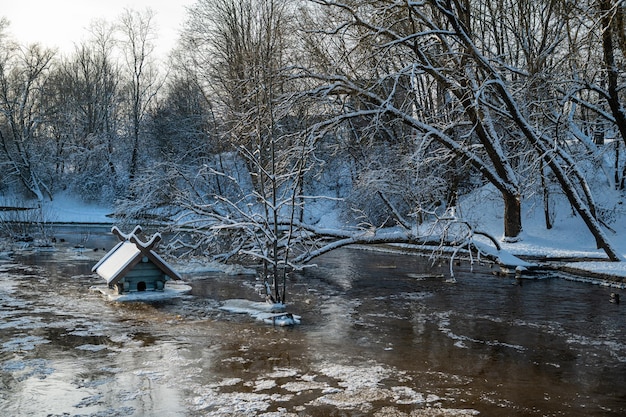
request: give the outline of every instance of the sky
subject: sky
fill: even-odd
[[[102,19],[112,22],[116,21],[126,8],[142,11],[149,7],[156,13],[155,22],[158,35],[156,50],[159,55],[164,57],[175,44],[178,37],[178,33],[185,19],[187,7],[193,4],[196,0],[0,0],[0,16],[6,17],[10,22],[8,33],[21,44],[29,44],[37,42],[49,47],[58,48],[61,53],[70,53],[74,51],[74,46],[89,37],[87,29],[93,20]]]

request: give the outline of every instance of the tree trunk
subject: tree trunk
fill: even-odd
[[[615,188],[616,190],[620,190],[621,185],[620,174],[620,153],[619,149],[621,144],[617,141],[615,141],[615,149],[614,170],[614,174]]]
[[[543,191],[543,204],[545,224],[548,230],[552,229],[552,220],[550,212],[550,195],[546,178],[545,165],[542,159],[540,162],[540,169],[541,183]]]
[[[518,194],[513,194],[503,193],[504,207],[504,239],[508,241],[517,241],[522,230],[521,213],[521,196]]]
[[[607,80],[607,91],[608,95],[607,100],[612,114],[615,120],[615,124],[625,144],[626,142],[626,114],[620,100],[620,93],[618,65],[615,58],[613,37],[615,30],[615,24],[613,20],[614,13],[613,10],[622,7],[613,4],[610,0],[600,0],[600,7],[602,15],[601,21],[602,27],[602,45],[604,62]]]

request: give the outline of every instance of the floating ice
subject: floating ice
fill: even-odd
[[[188,285],[179,283],[168,282],[162,291],[142,291],[119,294],[104,285],[91,286],[90,290],[99,292],[107,297],[111,301],[123,302],[146,301],[164,300],[179,297],[189,292],[192,288]]]
[[[232,264],[225,264],[214,261],[208,261],[205,259],[193,259],[185,262],[176,263],[174,264],[177,271],[183,274],[197,274],[211,272],[223,273],[229,275],[254,275],[257,273],[255,269],[245,267],[241,265]]]
[[[50,341],[41,337],[37,336],[26,336],[22,337],[14,338],[9,341],[2,344],[2,351],[7,351],[14,352],[19,351],[34,350],[37,345],[43,344],[50,343]]]
[[[244,299],[232,299],[224,301],[220,309],[234,313],[247,314],[256,319],[264,322],[268,324],[272,324],[280,326],[289,326],[299,324],[301,317],[290,313],[285,312],[285,305],[281,303],[256,302]]]
[[[320,370],[320,372],[325,375],[340,380],[339,385],[351,390],[359,389],[378,386],[380,381],[390,376],[392,371],[390,369],[378,364],[372,363],[367,366],[339,365],[333,364],[324,364]]]
[[[251,381],[243,385],[253,387],[254,392],[269,390],[273,388],[277,385],[275,380],[269,379],[259,379],[261,380]]]
[[[290,382],[287,382],[280,387],[285,390],[290,392],[299,393],[314,390],[318,390],[322,391],[325,389],[329,388],[327,384],[322,382],[310,381],[294,381]]]
[[[77,346],[76,349],[80,350],[96,352],[106,349],[108,348],[106,347],[108,346],[104,345],[85,344],[83,345]]]
[[[33,377],[37,377],[40,379],[44,379],[49,375],[54,374],[54,369],[49,366],[49,362],[44,359],[35,359],[23,360],[15,359],[3,363],[0,370],[12,373],[16,381],[23,381]]]

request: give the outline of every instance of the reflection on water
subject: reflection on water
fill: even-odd
[[[439,267],[417,257],[349,249],[338,250],[317,260],[318,267],[292,277],[289,284],[290,310],[302,317],[302,324],[293,328],[272,327],[219,309],[221,301],[234,298],[257,299],[254,277],[213,274],[187,275],[194,289],[187,297],[144,303],[114,303],[88,289],[101,281],[89,271],[103,253],[92,250],[115,243],[103,232],[91,232],[85,251],[73,248],[81,235],[67,230],[67,238],[54,253],[25,253],[0,262],[0,409],[8,416],[433,416],[563,416],[620,416],[626,414],[626,354],[624,306],[609,303],[611,289],[553,278],[520,283],[492,275],[487,267],[472,273],[463,265],[457,267],[457,284],[445,283],[446,265]]]

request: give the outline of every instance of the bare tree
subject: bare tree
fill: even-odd
[[[192,11],[185,38],[187,51],[198,69],[196,78],[215,102],[214,110],[222,130],[222,142],[240,155],[236,160],[245,162],[249,175],[248,180],[229,181],[234,175],[226,169],[213,172],[230,189],[237,190],[234,195],[216,195],[217,201],[208,217],[214,220],[213,227],[230,236],[229,240],[238,252],[261,261],[264,278],[268,280],[269,295],[275,302],[284,302],[286,273],[290,254],[289,240],[294,229],[284,225],[301,207],[300,190],[310,148],[306,138],[298,135],[302,123],[296,117],[297,110],[290,98],[289,80],[284,72],[292,57],[293,9],[287,0],[199,1]]]
[[[97,21],[92,27],[93,39],[77,46],[71,57],[61,60],[52,72],[50,93],[47,99],[57,110],[49,122],[51,131],[55,140],[56,171],[66,185],[86,199],[110,201],[117,190],[118,168],[115,161],[116,155],[123,154],[124,150],[117,138],[117,131],[120,102],[119,88],[120,76],[112,58],[112,27]]]
[[[308,74],[325,84],[318,89],[326,96],[354,95],[373,105],[365,108],[356,108],[344,115],[345,119],[369,115],[375,120],[381,120],[380,114],[393,115],[412,127],[424,138],[433,138],[469,163],[501,192],[505,205],[505,236],[515,238],[521,230],[521,200],[518,175],[511,164],[510,148],[505,147],[507,137],[523,141],[541,157],[554,174],[563,191],[576,211],[580,214],[601,247],[613,261],[619,259],[594,216],[594,204],[585,180],[579,175],[570,176],[565,171],[577,172],[573,159],[529,119],[509,87],[509,77],[520,77],[524,72],[509,71],[510,64],[487,50],[481,50],[472,31],[472,17],[468,2],[438,1],[434,0],[421,3],[400,3],[394,4],[321,1],[317,3],[333,10],[336,27],[318,29],[332,37],[342,36],[345,41],[334,43],[348,48],[343,56],[360,58],[339,65],[330,73],[314,73],[307,69]],[[443,94],[450,118],[419,117],[421,101],[408,102],[400,95],[406,90],[407,80],[430,79],[438,85],[438,94]],[[375,69],[385,77],[364,76],[362,63],[369,60],[379,62]],[[376,53],[363,56],[358,50],[364,45]],[[497,127],[507,120],[514,129],[504,130]]]
[[[162,84],[154,60],[154,44],[155,36],[153,20],[154,12],[149,9],[142,12],[127,9],[121,17],[119,23],[119,30],[122,36],[122,48],[129,78],[126,86],[129,100],[130,125],[132,145],[131,157],[128,172],[131,183],[137,173],[139,161],[141,127],[149,108],[153,103],[157,93]]]
[[[563,191],[573,207],[581,217],[595,238],[599,248],[603,249],[611,261],[622,261],[621,256],[614,249],[592,211],[593,204],[589,202],[590,197],[586,181],[581,177],[572,179],[567,171],[567,167],[573,167],[576,163],[564,152],[554,151],[553,140],[535,129],[523,114],[519,105],[507,87],[506,83],[496,68],[488,62],[487,58],[479,52],[465,30],[463,22],[459,20],[456,7],[449,2],[445,4],[435,2],[438,8],[447,18],[468,53],[485,73],[494,86],[494,92],[503,105],[508,115],[525,138],[555,175]]]
[[[561,97],[561,107],[563,111],[559,118],[559,126],[562,132],[566,127],[573,138],[577,139],[584,151],[593,154],[598,162],[594,164],[599,178],[603,177],[616,189],[623,189],[626,175],[623,151],[626,144],[624,110],[622,106],[625,68],[626,39],[624,35],[624,17],[625,7],[621,2],[592,0],[569,3],[569,13],[564,20],[567,27],[564,37],[565,46],[563,53],[565,70],[560,72],[561,82],[556,84]]]
[[[361,102],[370,103],[369,107],[348,109],[343,119],[368,116],[378,123],[385,117],[400,121],[413,129],[413,138],[434,139],[455,154],[462,164],[469,164],[489,180],[502,194],[505,207],[504,224],[505,238],[516,239],[521,231],[521,200],[519,180],[505,152],[504,141],[508,133],[499,131],[492,116],[494,109],[478,100],[484,75],[467,58],[456,42],[448,40],[449,25],[435,8],[422,4],[395,4],[389,7],[377,2],[360,3],[356,2],[346,3],[320,1],[319,4],[332,10],[335,27],[318,29],[317,33],[327,33],[331,38],[341,35],[346,39],[334,43],[344,50],[338,55],[345,56],[348,63],[340,63],[328,73],[310,73],[330,88],[320,88],[324,95],[348,95],[359,97]]]
[[[621,1],[605,0],[598,0],[598,6],[600,17],[599,27],[602,35],[602,47],[604,63],[604,69],[606,72],[606,88],[604,96],[607,102],[621,136],[622,140],[626,143],[626,111],[622,104],[623,97],[619,94],[623,85],[624,71],[624,54],[626,54],[626,47],[625,22],[624,18],[625,12],[625,7]],[[621,55],[620,60],[615,54]]]
[[[26,48],[8,44],[4,44],[0,51],[0,122],[0,146],[11,167],[12,172],[26,189],[39,201],[43,201],[46,196],[52,198],[50,186],[45,170],[46,153],[45,148],[46,141],[44,123],[51,110],[43,100],[44,92],[47,87],[48,75],[54,55],[53,51],[42,48],[36,44]]]

